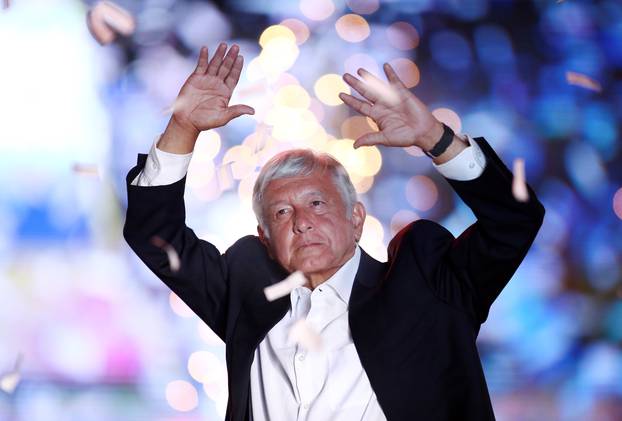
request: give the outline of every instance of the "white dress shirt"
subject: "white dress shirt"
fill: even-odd
[[[252,421],[316,421],[335,420],[358,421],[386,421],[360,360],[352,340],[348,320],[348,306],[350,294],[360,259],[360,250],[357,245],[354,255],[330,278],[312,291],[305,287],[298,287],[290,293],[291,309],[268,333],[256,349],[250,375],[252,415]],[[175,154],[162,151],[156,147],[157,139],[150,150],[144,169],[130,184],[141,186],[154,186],[174,183],[185,177],[192,154]],[[484,171],[486,160],[479,146],[467,135],[470,146],[446,163],[433,166],[446,178],[464,181],[476,178]],[[293,323],[304,318],[322,338],[323,347],[321,351],[307,351],[288,340],[289,329]]]

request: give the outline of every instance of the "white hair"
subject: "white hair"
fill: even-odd
[[[280,153],[271,158],[263,167],[254,185],[252,203],[253,209],[261,228],[268,234],[267,227],[264,222],[262,202],[266,188],[271,181],[278,179],[301,176],[309,176],[317,171],[321,172],[328,171],[332,177],[334,184],[341,196],[346,208],[346,216],[349,220],[357,199],[356,191],[347,172],[340,162],[329,154],[316,152],[309,149],[292,149]]]

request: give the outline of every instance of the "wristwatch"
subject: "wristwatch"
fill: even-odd
[[[440,139],[431,150],[427,151],[424,150],[424,153],[431,158],[436,158],[446,151],[453,139],[454,135],[454,131],[450,127],[443,123],[442,122],[443,128],[443,134]]]

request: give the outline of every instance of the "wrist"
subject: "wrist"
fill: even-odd
[[[172,116],[165,130],[157,144],[157,148],[163,151],[178,154],[186,154],[192,152],[199,134],[199,132],[196,128],[181,124]]]
[[[451,143],[443,153],[437,157],[433,158],[433,162],[438,165],[448,162],[459,154],[470,145],[467,141],[454,134]]]
[[[428,151],[434,148],[434,147],[439,141],[443,135],[444,131],[444,128],[442,123],[436,120],[431,129],[426,132],[425,134],[420,137],[420,141],[418,146],[424,151]]]

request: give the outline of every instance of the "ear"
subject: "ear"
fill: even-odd
[[[258,236],[261,242],[265,247],[269,248],[269,241],[268,237],[260,225],[257,225],[257,228]]]
[[[353,208],[351,221],[353,225],[354,231],[355,240],[358,242],[362,236],[362,232],[364,223],[366,216],[366,211],[364,205],[360,202],[356,202]]]
[[[268,252],[270,258],[274,259],[269,239],[269,237],[266,232],[262,229],[260,225],[257,225],[257,229],[258,235],[260,241],[266,248]]]

